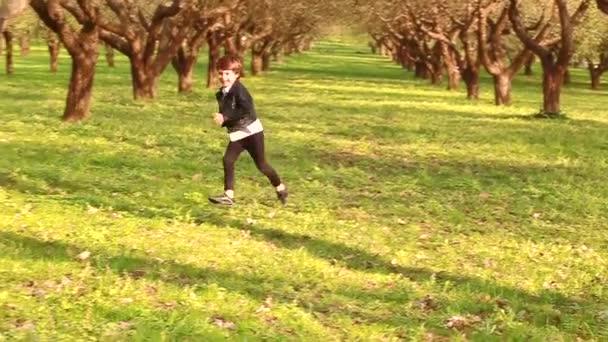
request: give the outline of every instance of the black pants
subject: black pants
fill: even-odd
[[[272,185],[276,187],[281,184],[281,180],[276,172],[267,162],[265,158],[264,143],[264,134],[263,131],[237,141],[230,141],[225,152],[223,160],[224,170],[224,190],[234,190],[234,179],[235,171],[234,167],[235,163],[242,151],[247,150],[253,159],[257,167],[270,181]]]

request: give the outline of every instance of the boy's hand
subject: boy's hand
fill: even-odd
[[[220,113],[214,113],[214,120],[218,125],[222,125],[224,121],[224,116]]]

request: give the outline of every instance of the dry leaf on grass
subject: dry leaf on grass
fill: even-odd
[[[121,298],[120,301],[121,304],[130,304],[134,302],[135,301],[131,298]]]
[[[470,327],[475,324],[481,322],[481,318],[478,316],[453,316],[448,319],[445,326],[448,328],[458,330],[463,330]]]
[[[222,317],[213,317],[211,320],[212,323],[222,329],[234,330],[236,327],[235,323],[231,321],[223,319]]]
[[[271,310],[273,303],[272,297],[267,297],[264,302],[255,312],[257,313],[264,312],[268,312]]]
[[[421,299],[416,302],[416,303],[418,307],[419,308],[424,311],[431,311],[437,309],[439,305],[438,304],[432,296],[428,295],[426,295]]]
[[[84,261],[90,258],[91,254],[91,252],[89,251],[84,251],[79,254],[78,254],[77,258],[80,260]]]

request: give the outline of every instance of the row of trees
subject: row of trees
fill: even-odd
[[[223,51],[243,57],[246,53],[251,52],[251,74],[256,75],[270,68],[271,61],[279,59],[281,54],[304,50],[324,24],[343,18],[364,19],[377,48],[417,75],[437,83],[446,75],[449,89],[455,89],[462,80],[466,83],[468,98],[479,98],[479,76],[483,67],[493,78],[496,105],[511,104],[512,81],[523,67],[529,72],[535,59],[539,60],[543,69],[544,113],[560,113],[560,90],[572,61],[586,61],[594,88],[599,87],[600,76],[608,69],[608,18],[599,11],[608,12],[608,0],[595,0],[598,6],[590,6],[593,0],[542,0],[538,2],[515,0],[337,0],[331,2],[313,0],[0,0],[0,28],[6,40],[7,59],[12,56],[12,30],[19,21],[18,14],[31,9],[32,17],[43,25],[26,24],[25,30],[41,27],[48,42],[52,70],[55,66],[60,43],[66,48],[72,59],[71,76],[63,119],[80,120],[88,115],[97,61],[101,46],[106,46],[108,57],[116,50],[129,58],[134,99],[151,99],[157,97],[157,83],[161,75],[170,64],[179,76],[178,91],[191,92],[194,84],[194,69],[203,46],[207,46],[208,60],[207,87],[216,87],[214,73],[217,60]]]
[[[325,14],[331,12],[332,5],[319,0],[63,0],[3,0],[0,12],[0,25],[4,25],[3,32],[7,32],[6,17],[10,21],[18,21],[16,14],[26,9],[28,4],[47,29],[55,35],[72,58],[71,76],[63,120],[80,120],[88,116],[96,68],[100,47],[106,44],[110,52],[116,50],[128,57],[130,64],[133,95],[134,99],[154,99],[157,95],[157,83],[161,75],[170,64],[179,76],[178,91],[191,92],[194,84],[194,69],[203,46],[207,47],[208,57],[207,87],[216,87],[215,69],[217,60],[223,52],[243,57],[251,52],[251,75],[257,75],[269,69],[272,61],[280,59],[281,54],[303,51],[316,35]],[[52,56],[56,51],[48,46]]]
[[[591,74],[593,88],[598,89],[600,77],[608,68],[608,18],[596,9],[608,12],[608,0],[597,0],[597,8],[591,5],[591,0],[545,0],[536,2],[516,0],[446,0],[418,1],[412,0],[388,1],[370,1],[361,12],[368,24],[368,29],[375,42],[375,46],[406,68],[415,72],[416,76],[429,79],[434,83],[438,83],[443,75],[447,76],[448,89],[455,89],[461,80],[466,84],[468,98],[475,99],[479,97],[479,74],[483,67],[494,79],[495,105],[507,105],[511,103],[512,80],[524,67],[529,74],[534,60],[539,60],[543,70],[543,113],[557,116],[560,112],[560,99],[561,87],[568,75],[568,67],[574,61],[586,61]]]

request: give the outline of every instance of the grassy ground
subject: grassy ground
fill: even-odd
[[[263,78],[245,78],[266,128],[268,156],[293,193],[286,209],[277,205],[272,189],[245,154],[237,165],[237,208],[221,209],[207,205],[206,196],[222,190],[221,158],[226,142],[225,132],[213,125],[210,115],[216,108],[212,91],[198,87],[194,95],[177,95],[173,70],[165,72],[157,102],[133,103],[126,60],[119,59],[117,68],[98,67],[91,119],[83,124],[60,123],[70,62],[64,54],[59,74],[49,75],[43,49],[16,61],[16,76],[0,76],[0,340],[82,341],[87,340],[205,341],[230,340],[516,340],[608,340],[608,175],[608,91],[590,92],[585,70],[573,70],[573,83],[564,90],[563,105],[569,120],[529,120],[541,105],[539,75],[517,79],[512,108],[493,107],[491,83],[485,77],[481,101],[468,102],[462,91],[450,92],[414,78],[386,59],[368,54],[364,46],[327,41],[306,54],[290,57]],[[196,78],[204,80],[202,64]]]

